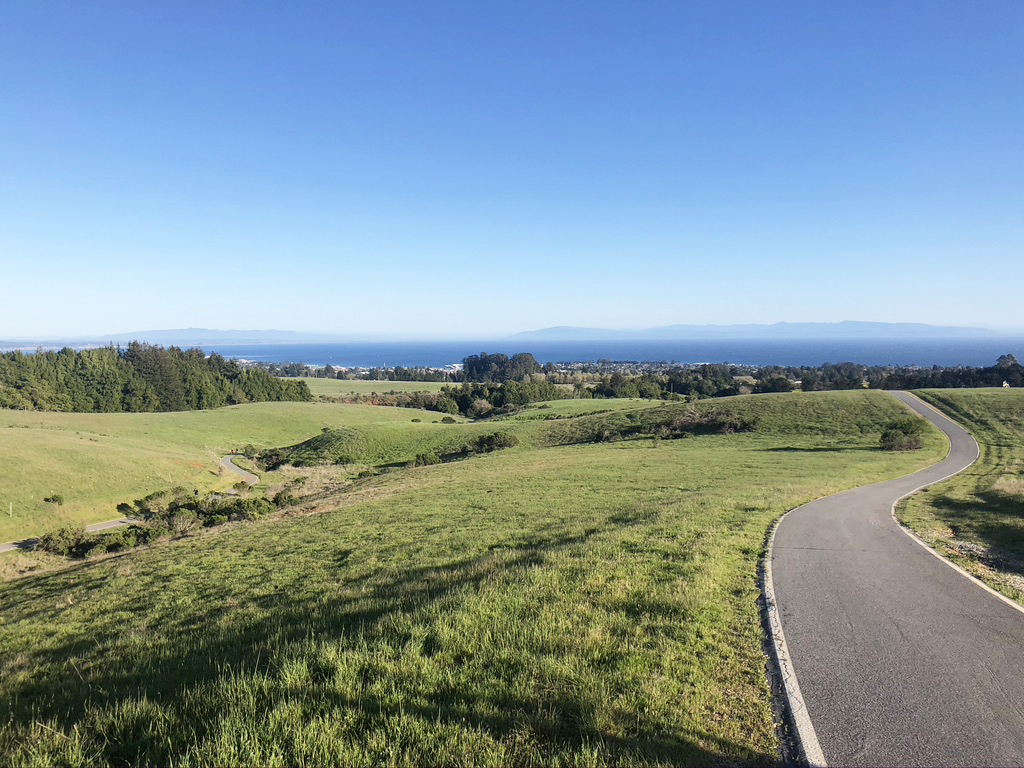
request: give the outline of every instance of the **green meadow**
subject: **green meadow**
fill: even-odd
[[[1024,603],[1024,390],[999,388],[971,390],[926,390],[918,393],[924,399],[946,413],[971,432],[980,445],[979,461],[963,473],[908,500],[898,510],[899,519],[940,552],[1011,598]]]
[[[34,535],[61,525],[93,523],[118,517],[116,506],[162,488],[184,486],[207,490],[230,488],[238,478],[219,474],[220,457],[247,444],[264,448],[302,441],[326,427],[365,427],[439,418],[437,414],[404,409],[368,406],[300,403],[255,403],[206,411],[98,414],[40,412],[0,409],[0,543]],[[62,506],[43,501],[56,493],[64,498]]]
[[[306,466],[282,468],[263,477],[268,490],[287,485],[305,496],[271,519],[222,526],[205,533],[0,584],[0,762],[12,765],[568,765],[591,766],[776,764],[779,755],[758,615],[757,567],[768,527],[785,510],[822,495],[916,470],[942,457],[946,440],[929,428],[923,451],[896,454],[877,449],[883,424],[906,410],[878,391],[734,397],[695,406],[758,421],[752,432],[562,444],[569,436],[613,434],[622,427],[656,423],[655,411],[689,407],[605,401],[603,414],[582,400],[576,417],[561,402],[550,406],[562,417],[455,424],[374,421],[353,409],[351,459],[373,469],[454,434],[507,429],[518,436],[517,446],[454,462],[353,476],[355,465],[320,464],[315,446],[304,444]],[[389,433],[405,447],[381,452]]]
[[[344,380],[323,378],[303,377],[302,380],[306,382],[312,395],[350,395],[359,394],[363,395],[393,393],[420,392],[437,392],[447,384],[443,382],[372,381],[358,380]]]

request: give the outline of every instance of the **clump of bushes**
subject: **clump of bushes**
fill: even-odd
[[[547,439],[554,445],[564,445],[594,442],[612,442],[649,436],[659,439],[676,439],[701,434],[727,434],[754,431],[757,427],[757,421],[727,412],[688,406],[682,409],[677,407],[652,409],[643,412],[620,415],[615,413],[598,417],[592,414],[571,419],[564,426],[555,424]]]
[[[475,439],[465,443],[462,447],[444,452],[440,454],[434,451],[421,452],[412,460],[407,463],[408,467],[426,466],[463,459],[476,454],[487,453],[518,445],[518,438],[513,434],[506,431],[500,431],[479,436]]]
[[[44,498],[44,502],[62,506],[64,502],[63,496],[59,494],[54,494]]]
[[[417,454],[413,460],[407,463],[407,467],[414,467],[434,465],[442,462],[441,458],[433,451],[428,451]]]
[[[157,491],[131,503],[125,502],[117,505],[118,513],[139,520],[129,525],[99,532],[86,532],[84,528],[66,527],[45,534],[36,541],[34,548],[64,557],[80,559],[101,554],[127,550],[168,537],[182,537],[199,528],[209,528],[229,522],[255,520],[283,507],[297,503],[298,499],[293,490],[287,488],[278,493],[272,501],[257,496],[245,497],[213,493],[201,497],[197,491],[180,487],[165,491]],[[299,486],[305,479],[301,478],[292,483]]]
[[[112,530],[92,533],[88,533],[82,528],[66,527],[45,534],[38,539],[35,545],[36,549],[65,557],[80,559],[100,554],[122,551],[150,543],[160,537],[163,531],[151,526],[134,524]]]
[[[903,451],[916,450],[923,447],[923,440],[924,420],[908,415],[887,422],[880,438],[880,449],[887,451]]]

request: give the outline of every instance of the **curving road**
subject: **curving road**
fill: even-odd
[[[802,743],[810,762],[847,766],[967,766],[990,765],[1024,766],[1024,612],[951,567],[901,529],[891,517],[892,506],[900,497],[969,467],[979,454],[977,444],[966,431],[907,392],[890,393],[943,431],[950,439],[951,451],[943,461],[917,473],[812,502],[785,515],[775,534],[765,576],[782,669],[796,674],[786,685]],[[780,639],[776,619],[785,635]]]
[[[256,485],[259,481],[259,477],[252,473],[239,467],[235,464],[233,455],[228,455],[221,458],[220,466],[227,471],[236,475],[244,482],[251,486]]]

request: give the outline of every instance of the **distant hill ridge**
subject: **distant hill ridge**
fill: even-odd
[[[935,339],[993,337],[996,333],[988,329],[953,326],[939,326],[916,323],[892,323],[861,321],[844,321],[835,323],[799,323],[781,322],[772,324],[700,325],[681,324],[634,330],[620,330],[567,326],[559,326],[519,333],[511,337],[518,340],[664,340],[709,339],[873,339],[898,338],[902,339],[929,338]]]

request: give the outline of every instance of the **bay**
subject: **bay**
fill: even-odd
[[[204,344],[206,353],[216,352],[226,357],[271,363],[297,362],[313,366],[356,367],[442,367],[461,362],[464,357],[482,352],[512,354],[529,351],[540,362],[595,362],[600,360],[691,363],[726,363],[746,365],[819,365],[823,363],[854,362],[868,365],[941,366],[990,366],[1003,354],[1012,354],[1024,360],[1024,337],[1001,336],[981,339],[726,340],[686,341],[529,341],[502,339],[490,341],[317,343],[313,344],[274,343],[260,344]]]

